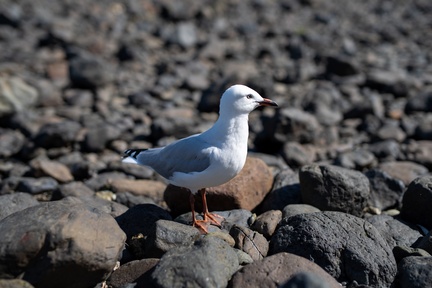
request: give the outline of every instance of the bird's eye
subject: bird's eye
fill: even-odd
[[[252,99],[253,97],[253,95],[251,94],[249,94],[245,96],[249,99]]]

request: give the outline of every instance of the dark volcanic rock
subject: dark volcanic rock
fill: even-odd
[[[286,205],[293,204],[297,204],[301,203],[301,196],[299,179],[298,175],[299,174],[288,168],[283,170],[277,174],[275,178],[274,183],[272,190],[266,197],[260,207],[262,211],[275,210],[282,210]]]
[[[147,237],[145,244],[145,256],[149,258],[159,258],[165,253],[171,249],[182,246],[187,246],[192,245],[194,241],[198,239],[200,235],[200,231],[194,227],[182,224],[172,221],[162,220],[158,220],[155,224],[153,229]]]
[[[404,258],[399,264],[398,267],[398,276],[395,282],[402,288],[417,288],[430,287],[431,283],[432,275],[432,257],[424,257],[413,256]]]
[[[389,175],[383,171],[378,169],[373,169],[366,172],[365,174],[368,178],[370,182],[371,192],[369,203],[374,207],[384,210],[391,208],[398,208],[401,206],[402,196],[405,190],[405,186],[402,181],[394,178]]]
[[[153,271],[155,266],[159,261],[159,259],[151,258],[145,259],[132,261],[120,266],[119,269],[115,270],[111,275],[107,281],[107,284],[111,287],[116,288],[120,288],[127,287],[127,285],[133,285],[135,284],[139,287],[148,287],[151,280],[151,274]]]
[[[323,210],[343,211],[354,215],[359,216],[363,214],[363,209],[366,207],[370,192],[369,183],[368,179],[360,172],[330,165],[310,165],[302,167],[299,174],[302,198],[305,204],[309,204]]]
[[[391,248],[398,246],[405,246],[409,247],[413,245],[422,235],[418,230],[417,226],[412,224],[407,223],[397,218],[392,217],[387,215],[375,215],[366,219],[380,232],[383,237],[388,243]]]
[[[201,240],[196,241],[194,245],[172,249],[163,256],[152,274],[155,283],[160,287],[226,287],[228,281],[237,269],[239,264],[237,256],[233,249],[224,241],[215,237],[206,236]],[[193,269],[190,268],[193,264]]]
[[[305,258],[293,254],[285,253],[278,253],[246,266],[236,273],[231,280],[228,287],[273,287],[275,288],[299,273],[303,272],[312,273],[324,283],[333,288],[340,287],[339,283],[331,276],[320,267],[313,262]]]
[[[81,127],[79,123],[72,121],[65,121],[61,122],[55,123],[50,123],[43,125],[34,140],[37,145],[46,148],[69,146],[77,140],[77,135]]]
[[[405,193],[404,194],[402,202],[401,217],[404,219],[413,223],[424,225],[428,229],[432,229],[432,214],[430,210],[430,203],[432,203],[432,176],[425,176],[416,179],[409,184]]]
[[[361,219],[351,215],[339,212],[317,212],[309,214],[302,214],[286,218],[281,222],[280,227],[273,236],[270,243],[270,254],[285,252],[293,253],[306,258],[311,259],[339,281],[355,282],[362,284],[379,287],[387,287],[391,284],[396,273],[396,264],[390,247],[373,225]]]
[[[171,215],[165,210],[155,205],[151,204],[140,204],[128,209],[126,212],[116,217],[116,220],[129,239],[133,236],[141,233],[146,236],[149,235],[154,228],[156,221],[161,219],[166,220],[171,220]]]
[[[15,212],[23,210],[29,207],[38,205],[40,203],[28,193],[12,193],[14,194],[0,195],[0,220]]]
[[[94,210],[88,210],[85,205],[71,203],[67,201],[60,201],[41,204],[18,212],[0,221],[0,229],[2,235],[0,249],[0,269],[2,278],[16,277],[20,275],[23,279],[39,287],[86,287],[95,285],[105,279],[114,267],[123,247],[126,237],[112,217],[105,213]]]

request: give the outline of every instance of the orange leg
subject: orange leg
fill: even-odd
[[[194,205],[195,199],[193,194],[191,192],[189,197],[191,209],[192,215],[192,226],[196,227],[198,229],[205,234],[209,233],[208,232],[207,228],[202,224],[200,223],[204,222],[205,224],[205,221],[203,220],[197,220],[195,216],[195,210]]]
[[[206,190],[204,189],[199,190],[199,191],[201,194],[203,206],[204,221],[207,222],[209,222],[217,226],[221,227],[221,223],[224,219],[223,217],[213,213],[209,213],[206,198]],[[219,218],[220,220],[217,219]]]
[[[200,230],[206,234],[208,233],[207,226],[206,224],[213,224],[217,226],[221,227],[221,223],[224,219],[223,217],[213,213],[209,213],[206,198],[206,193],[205,189],[204,189],[199,190],[202,198],[203,208],[203,220],[197,220],[195,217],[195,209],[194,204],[195,200],[194,196],[191,192],[190,195],[190,199],[189,197],[192,214],[192,217],[193,221],[192,225]]]

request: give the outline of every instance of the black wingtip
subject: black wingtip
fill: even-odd
[[[125,151],[124,152],[124,156],[123,156],[124,158],[129,157],[136,159],[141,152],[149,149],[129,149]]]

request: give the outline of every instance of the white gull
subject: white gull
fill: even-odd
[[[218,215],[209,213],[207,206],[205,188],[217,186],[226,183],[238,174],[244,166],[246,160],[249,129],[248,124],[248,114],[260,106],[278,106],[274,101],[261,97],[255,90],[243,85],[234,85],[225,91],[222,96],[220,102],[219,118],[211,128],[203,133],[190,136],[176,141],[164,147],[148,149],[134,149],[126,150],[123,162],[134,163],[150,167],[174,185],[185,188],[190,189],[190,202],[192,213],[193,225],[205,232],[208,232],[203,224],[212,223],[220,226],[220,222],[215,218],[222,218]],[[203,220],[195,219],[194,195],[200,191],[203,203]]]

